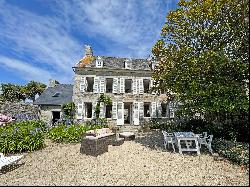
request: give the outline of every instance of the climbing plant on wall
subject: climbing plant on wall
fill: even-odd
[[[95,108],[96,119],[97,118],[98,120],[100,116],[101,104],[102,102],[104,105],[111,104],[112,102],[112,101],[110,97],[111,96],[106,95],[102,93],[98,99],[97,104]]]

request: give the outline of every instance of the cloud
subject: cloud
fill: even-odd
[[[173,7],[177,0],[166,1],[162,0],[126,0],[76,0],[66,1],[56,0],[54,1],[45,1],[48,14],[36,13],[35,8],[31,10],[12,5],[7,1],[0,1],[0,22],[1,26],[0,33],[0,57],[1,63],[6,67],[14,69],[27,79],[36,79],[38,75],[43,75],[40,79],[45,80],[53,76],[61,82],[70,82],[73,78],[73,72],[71,67],[83,56],[83,44],[96,45],[96,50],[93,46],[94,54],[110,56],[145,58],[151,53],[151,48],[156,41],[160,36],[160,31],[165,21],[166,12]],[[22,72],[29,72],[34,71],[28,75]]]
[[[53,78],[54,74],[50,72],[37,67],[35,67],[25,62],[15,59],[3,56],[0,55],[0,65],[4,68],[15,70],[23,77],[27,80],[34,80],[42,82],[46,82],[51,78]]]
[[[165,21],[166,12],[171,8],[171,6],[177,3],[177,0],[167,1],[143,0],[145,1],[131,0],[127,1],[107,0],[84,1],[78,0],[71,1],[56,1],[61,8],[61,15],[67,20],[72,17],[71,26],[89,35],[89,37],[97,37],[101,38],[103,37],[117,44],[123,45],[123,52],[111,48],[114,46],[106,44],[105,47],[109,49],[108,51],[111,55],[120,54],[124,56],[130,55],[136,57],[145,57],[151,53],[151,48],[156,41],[160,36],[160,31]]]
[[[0,17],[1,28],[5,28],[0,30],[1,45],[6,48],[10,48],[20,58],[26,58],[25,60],[28,62],[26,68],[29,64],[32,67],[34,64],[42,69],[48,70],[58,75],[63,74],[66,76],[72,75],[72,67],[81,56],[82,51],[81,46],[78,41],[69,34],[66,29],[63,25],[63,21],[56,17],[50,17],[37,15],[28,11],[6,4],[0,4],[1,8]]]

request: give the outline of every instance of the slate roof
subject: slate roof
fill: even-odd
[[[104,68],[113,69],[125,69],[124,64],[125,61],[131,62],[132,64],[131,70],[151,70],[150,66],[150,62],[146,59],[138,59],[126,58],[114,57],[100,56],[102,61],[103,61],[103,66]],[[86,67],[96,67],[96,59],[85,66]],[[81,61],[79,61],[79,63],[75,66],[77,67]]]
[[[33,104],[40,105],[59,105],[64,104],[70,102],[72,102],[73,89],[73,85],[69,84],[59,84],[53,87],[50,87],[46,88],[42,94],[35,100]],[[57,97],[53,97],[56,93],[61,93],[56,95],[58,95]]]

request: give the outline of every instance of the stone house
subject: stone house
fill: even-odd
[[[73,85],[69,84],[61,84],[57,81],[53,80],[50,80],[50,84],[49,85],[41,95],[35,100],[33,104],[39,106],[40,112],[40,119],[45,121],[47,122],[51,122],[53,123],[62,117],[61,105],[71,102],[72,102],[73,89]]]
[[[73,94],[72,101],[76,104],[77,110],[76,115],[76,119],[80,121],[87,121],[95,118],[95,107],[100,94],[103,93],[111,97],[112,101],[112,105],[107,105],[101,104],[100,118],[107,118],[109,122],[118,125],[139,125],[141,120],[153,118],[173,118],[174,114],[173,103],[169,102],[168,98],[166,94],[157,94],[151,91],[153,84],[151,76],[155,63],[146,59],[140,59],[122,58],[102,56],[94,56],[91,46],[85,45],[85,53],[83,57],[73,68],[75,74],[74,79]]]

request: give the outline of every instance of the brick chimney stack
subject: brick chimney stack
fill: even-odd
[[[85,56],[93,56],[93,52],[91,47],[92,46],[88,45],[83,46],[85,47]]]
[[[56,80],[49,79],[49,86],[47,87],[54,87],[59,84],[61,84]]]

